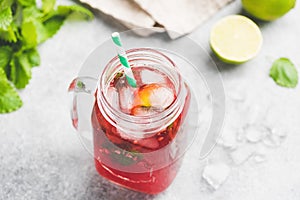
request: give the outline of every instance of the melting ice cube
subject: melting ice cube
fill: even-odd
[[[134,91],[137,89],[132,87],[127,84],[126,84],[125,80],[120,80],[117,84],[117,86],[116,86],[119,97],[119,106],[122,112],[126,113],[130,113],[130,109],[133,107],[134,97]]]
[[[235,149],[237,145],[236,135],[236,131],[234,127],[227,125],[229,124],[225,124],[221,137],[217,140],[217,142],[219,145],[229,149]]]
[[[244,128],[244,133],[246,137],[246,139],[250,142],[255,143],[261,141],[267,133],[268,132],[267,128],[263,127],[265,126],[255,125],[249,125],[245,127]]]
[[[163,110],[169,106],[173,101],[175,97],[172,90],[163,85],[162,85],[155,83],[151,83],[153,84],[145,85],[139,88],[134,97],[134,107],[151,107],[155,110],[159,110],[159,109]]]
[[[255,151],[255,149],[256,147],[252,145],[242,145],[230,154],[231,157],[233,161],[236,165],[240,165],[245,162],[252,156]]]
[[[166,108],[172,103],[174,99],[174,95],[171,89],[162,86],[153,90],[150,96],[150,101],[152,106],[157,107],[161,107],[165,109]]]
[[[119,98],[116,88],[110,87],[109,89],[108,87],[107,94],[107,99],[111,105],[112,107],[117,108],[119,107]]]
[[[140,73],[141,80],[142,84],[160,83],[164,83],[165,81],[165,80],[162,74],[157,71],[152,70],[148,69],[143,69]]]
[[[286,132],[282,131],[277,131],[273,129],[270,129],[269,132],[263,140],[263,142],[266,146],[271,147],[279,147],[283,142],[286,137]]]
[[[224,163],[217,163],[213,164],[210,164],[206,165],[203,171],[202,177],[206,180],[207,183],[215,189],[218,189],[226,180],[231,170],[231,168],[227,165]]]

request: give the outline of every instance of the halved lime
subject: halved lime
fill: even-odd
[[[229,63],[235,64],[239,64],[247,61],[255,57],[259,51],[262,45],[262,41],[263,41],[261,32],[259,28],[253,21],[248,18],[244,16],[238,15],[230,15],[220,20],[216,24],[212,29],[210,36],[210,44],[212,49],[219,58],[223,61]]]

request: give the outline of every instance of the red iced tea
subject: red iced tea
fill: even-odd
[[[96,99],[92,114],[92,122],[94,133],[94,152],[96,169],[102,176],[124,187],[135,190],[147,193],[154,194],[158,193],[166,189],[174,179],[181,164],[181,157],[186,145],[183,123],[189,106],[190,97],[190,93],[188,88],[185,84],[181,84],[181,80],[180,76],[174,78],[160,70],[161,66],[138,66],[131,67],[137,83],[137,88],[133,88],[128,85],[124,74],[121,69],[113,74],[113,78],[107,79],[106,84],[107,86],[96,92]]]

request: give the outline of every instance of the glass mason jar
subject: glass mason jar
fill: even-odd
[[[100,175],[117,184],[130,189],[151,194],[155,194],[163,191],[171,184],[175,177],[181,164],[183,155],[186,149],[188,141],[186,139],[186,117],[190,101],[190,91],[180,75],[174,62],[165,55],[158,51],[148,48],[140,48],[127,51],[127,57],[134,73],[146,69],[154,69],[153,73],[146,74],[144,78],[151,84],[160,80],[155,80],[155,73],[162,75],[169,80],[169,85],[174,93],[174,99],[168,107],[158,112],[150,113],[146,115],[138,116],[122,112],[113,105],[109,92],[112,83],[119,75],[123,73],[123,69],[117,57],[113,58],[106,66],[100,78],[95,95],[95,102],[92,113],[92,119],[95,165],[97,170]]]

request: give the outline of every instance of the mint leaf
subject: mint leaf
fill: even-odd
[[[17,89],[21,89],[25,88],[31,78],[31,66],[27,56],[23,54],[17,56],[16,57],[15,55],[10,64],[11,66],[11,70],[10,77]]]
[[[37,66],[41,65],[40,64],[40,57],[38,52],[37,49],[28,49],[30,50],[26,50],[24,53],[27,57],[29,62],[32,67]]]
[[[14,0],[0,0],[0,11],[4,10],[5,9],[11,7],[11,5],[12,5]]]
[[[17,42],[17,38],[16,31],[17,31],[15,26],[13,26],[13,23],[12,25],[8,27],[6,31],[5,30],[1,30],[0,28],[0,39],[7,42],[13,42],[13,43]]]
[[[126,166],[134,164],[138,162],[143,158],[142,154],[137,151],[128,151],[121,149],[121,153],[119,149],[114,150],[116,151],[110,150],[111,154],[111,158],[116,162],[117,162],[123,165],[124,166]]]
[[[15,8],[14,13],[13,20],[16,26],[20,27],[22,23],[23,17],[23,7],[19,4],[17,4]]]
[[[269,74],[277,84],[281,86],[290,88],[294,88],[297,86],[298,82],[298,74],[297,70],[292,62],[287,58],[279,58],[281,59],[277,59],[273,64],[270,70],[270,74]]]
[[[25,49],[35,48],[37,45],[43,42],[49,38],[48,33],[40,19],[42,18],[44,14],[36,7],[35,6],[31,6],[24,9],[23,10],[23,19],[22,28],[21,26],[23,39],[25,45]]]
[[[43,20],[44,20],[43,24],[46,31],[48,35],[48,38],[52,37],[60,28],[68,17],[77,17],[87,19],[92,19],[93,17],[93,13],[81,6],[77,5],[71,5],[69,6],[58,6],[57,10],[53,11],[46,16]]]
[[[58,6],[57,10],[51,12],[44,17],[42,13],[35,7],[28,7],[23,10],[23,18],[24,18],[22,26],[22,33],[25,44],[27,49],[32,48],[43,42],[54,35],[60,28],[63,24],[65,19],[70,16],[77,15],[86,19],[90,19],[93,18],[93,14],[88,10],[81,6],[75,5],[69,6]]]
[[[42,0],[42,8],[43,12],[47,14],[48,13],[53,10],[53,9],[55,5],[56,0]]]
[[[19,4],[25,7],[34,6],[36,6],[36,1],[34,0],[17,0]]]
[[[31,76],[31,65],[28,57],[23,51],[23,54],[22,54],[17,57],[20,65],[23,70],[24,70],[26,77],[28,77],[30,80]]]
[[[0,79],[0,113],[9,112],[16,109],[22,105],[22,102],[16,92],[15,88],[20,89],[25,88],[31,78],[31,71],[32,67],[40,65],[40,57],[37,50],[37,46],[51,37],[56,34],[67,18],[72,17],[77,17],[88,19],[92,19],[93,15],[90,11],[78,5],[64,6],[60,6],[56,9],[54,9],[56,0],[42,0],[42,6],[40,9],[36,4],[36,0],[0,0],[0,65],[1,73],[5,75]],[[18,106],[13,106],[16,99],[19,100]],[[4,96],[11,94],[12,99],[7,101],[9,96]],[[11,100],[12,105],[7,106],[9,102]],[[9,92],[6,93],[7,87]]]
[[[35,6],[32,6],[24,8],[22,12],[23,16],[23,23],[29,22],[31,21],[35,21],[39,20],[39,18],[43,17],[43,13],[36,7]]]
[[[37,34],[37,43],[39,44],[45,41],[49,38],[49,34],[48,31],[42,22],[39,21],[35,21],[35,26]]]
[[[39,44],[43,42],[49,38],[49,35],[47,30],[43,24],[39,21],[38,20],[34,20],[22,24],[22,33],[25,44],[24,49],[27,49],[34,48]]]
[[[63,24],[65,19],[67,18],[63,16],[55,15],[57,16],[53,16],[44,22],[44,26],[47,32],[49,38],[53,36],[60,28]]]
[[[140,162],[143,158],[143,154],[140,152],[136,150],[132,150],[131,147],[131,145],[121,146],[123,147],[118,147],[114,144],[110,142],[108,143],[103,143],[102,146],[103,148],[108,150],[110,153],[111,160],[125,166],[131,165]]]
[[[12,12],[10,7],[9,7],[5,9],[0,11],[0,29],[5,30],[7,30],[11,23],[12,23],[13,19]]]
[[[33,48],[38,45],[37,38],[37,29],[34,21],[30,21],[22,24],[22,35],[24,40],[24,44],[25,44],[27,48]]]
[[[7,78],[3,69],[1,67],[0,69],[0,113],[6,113],[11,112],[16,110],[22,106],[22,101],[19,96],[17,92],[14,87],[10,84]]]
[[[4,69],[5,71],[5,69],[10,62],[10,61],[12,57],[12,48],[8,46],[3,46],[1,47],[0,48],[0,68]]]
[[[77,5],[71,5],[69,6],[58,6],[57,10],[54,11],[50,13],[44,19],[44,26],[47,31],[48,35],[48,37],[52,37],[60,28],[63,24],[66,19],[66,18],[71,17],[75,17],[73,18],[79,17],[77,18],[92,19],[93,17],[93,13],[81,6]]]
[[[87,9],[81,6],[77,5],[71,5],[69,6],[58,6],[57,11],[58,14],[62,16],[71,16],[77,18],[75,17],[81,18],[85,18],[83,19],[89,20],[93,19],[93,13]]]

